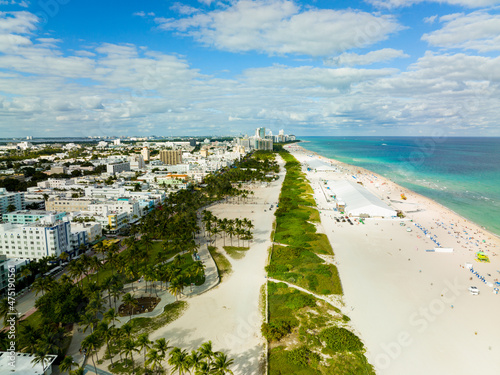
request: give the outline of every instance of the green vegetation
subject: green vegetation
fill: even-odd
[[[208,246],[208,249],[216,264],[219,274],[219,276],[221,280],[232,272],[232,268],[231,264],[227,258],[221,252],[217,250],[217,248],[212,246]]]
[[[274,242],[289,246],[275,245],[272,250],[271,260],[267,270],[270,277],[293,283],[319,294],[342,294],[342,288],[337,269],[334,265],[327,264],[315,254],[333,255],[333,251],[326,235],[316,233],[316,227],[310,222],[319,222],[319,215],[317,210],[311,207],[315,203],[311,196],[312,191],[300,169],[300,165],[294,157],[286,151],[279,153],[286,162],[287,173],[283,183],[279,203],[279,207],[276,211],[276,229],[274,237]]]
[[[288,286],[284,283],[277,283],[268,282],[268,323],[262,324],[262,333],[267,339],[270,345],[268,365],[270,375],[297,374],[301,375],[352,374],[374,375],[373,368],[367,363],[362,342],[344,326],[350,320],[336,308],[310,295]],[[300,165],[292,155],[282,150],[280,154],[286,162],[287,173],[283,184],[276,216],[276,224],[269,264],[266,269],[270,277],[300,286],[317,294],[342,294],[342,288],[337,269],[334,265],[327,264],[317,254],[333,255],[333,251],[326,235],[316,233],[315,223],[320,221],[319,213],[316,209],[311,189],[300,169]]]
[[[175,303],[169,304],[164,307],[164,311],[159,315],[155,317],[150,318],[146,317],[138,317],[125,324],[132,326],[132,335],[137,336],[141,334],[148,333],[152,332],[178,319],[187,308],[188,307],[188,303],[184,301],[176,301]]]
[[[372,367],[365,361],[363,344],[357,337],[345,328],[339,326],[345,324],[344,315],[336,308],[308,294],[301,292],[282,283],[276,283],[268,282],[269,313],[268,318],[269,323],[263,323],[262,332],[270,343],[269,362],[269,375],[288,374],[365,374],[374,375]],[[353,372],[346,372],[341,369],[357,369]],[[347,363],[339,364],[340,358]],[[295,344],[298,340],[299,345]]]
[[[249,249],[249,247],[242,247],[228,246],[224,246],[223,248],[230,257],[234,259],[242,259],[246,254],[246,253]]]

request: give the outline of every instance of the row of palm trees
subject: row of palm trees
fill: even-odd
[[[222,232],[224,235],[224,247],[225,245],[225,239],[228,234],[232,243],[233,236],[236,236],[238,240],[238,247],[240,239],[249,241],[253,238],[251,230],[254,226],[251,220],[247,218],[239,219],[240,218],[230,219],[224,218],[220,219],[211,212],[207,210],[203,210],[201,219],[205,227],[205,231],[211,238]]]
[[[215,375],[233,374],[231,366],[235,360],[229,359],[225,353],[213,350],[211,341],[204,343],[197,349],[189,353],[181,348],[169,346],[169,342],[164,337],[151,342],[147,333],[140,334],[135,339],[132,334],[132,326],[126,324],[119,328],[112,325],[109,316],[114,314],[108,314],[108,318],[99,323],[95,331],[86,337],[82,342],[82,348],[92,361],[94,368],[97,374],[96,361],[99,362],[98,351],[105,344],[105,359],[111,359],[111,369],[117,365],[117,361],[112,361],[115,356],[120,355],[120,362],[125,367],[132,366],[133,372],[137,364],[134,355],[138,354],[143,356],[142,361],[145,373],[164,373],[164,368],[166,364],[170,365],[172,374],[176,372],[181,375],[186,373],[200,375],[217,374]],[[75,373],[72,369],[77,366],[71,357],[65,357],[60,365],[60,370]]]

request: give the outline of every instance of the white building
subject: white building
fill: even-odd
[[[70,189],[78,187],[80,187],[75,184],[73,179],[61,179],[49,178],[48,180],[39,182],[37,183],[37,187],[44,188]]]
[[[121,140],[119,139],[115,139],[114,141],[113,139],[113,144],[116,146],[120,146],[121,144]]]
[[[39,259],[45,256],[49,256],[54,255],[58,257],[62,252],[70,252],[73,250],[71,244],[71,225],[67,217],[60,221],[56,221],[54,217],[49,215],[32,224],[22,224],[4,223],[0,224],[0,255],[4,254],[8,258]]]
[[[112,175],[126,171],[131,171],[130,162],[120,162],[118,163],[108,164],[107,167],[107,173],[110,174],[114,174]]]
[[[149,161],[150,159],[150,152],[147,146],[144,146],[142,150],[141,149],[141,154],[143,158],[144,161]]]
[[[73,232],[86,232],[86,237],[88,242],[91,243],[97,240],[102,237],[102,225],[97,222],[86,222],[82,223],[76,222],[71,222],[71,228]]]
[[[130,220],[135,219],[135,216],[139,219],[142,215],[139,204],[136,200],[130,200],[126,198],[121,198],[116,201],[109,201],[90,204],[87,209],[87,211],[92,213],[98,215],[106,216],[111,213],[127,213]]]
[[[142,155],[133,155],[129,157],[130,169],[133,170],[142,170],[146,168],[146,166]]]
[[[33,363],[35,356],[29,353],[9,352],[0,352],[0,373],[3,374],[30,375],[52,375],[52,365],[58,355],[48,355],[43,364],[41,363]],[[10,364],[12,363],[16,364],[13,366]]]

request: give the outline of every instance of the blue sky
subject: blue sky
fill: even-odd
[[[382,0],[336,1],[237,0],[231,1],[196,0],[179,2],[158,0],[129,1],[65,0],[0,0],[0,137],[33,136],[237,135],[253,132],[256,127],[266,127],[276,132],[280,129],[295,135],[396,135],[500,136],[500,11],[500,0]]]

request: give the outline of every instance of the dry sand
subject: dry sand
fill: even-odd
[[[353,325],[367,347],[368,361],[375,366],[377,374],[390,375],[478,374],[495,375],[500,373],[500,295],[493,294],[493,288],[482,282],[464,266],[469,262],[490,284],[500,277],[500,258],[496,255],[500,250],[500,242],[498,238],[435,202],[399,186],[384,178],[369,171],[325,158],[296,146],[290,146],[290,150],[299,161],[304,162],[314,157],[337,165],[341,172],[305,172],[315,192],[315,198],[320,209],[322,225],[332,244],[344,290],[345,312],[351,317]],[[404,226],[400,226],[401,220],[367,219],[364,224],[337,223],[333,218],[341,214],[332,210],[332,203],[327,201],[321,180],[351,179],[353,174],[372,192],[396,209],[419,212],[408,213]],[[441,246],[455,248],[453,253],[425,252],[437,246],[413,223],[418,223],[436,236]],[[475,262],[475,253],[483,249],[489,256],[491,263]],[[473,285],[479,288],[480,294],[475,296],[468,293],[468,287]],[[406,194],[407,201],[400,200],[400,193]],[[410,226],[413,232],[405,231]]]
[[[263,316],[259,303],[261,287],[266,281],[265,267],[267,260],[275,209],[269,210],[271,203],[276,207],[285,173],[284,164],[280,159],[280,178],[265,188],[259,183],[248,189],[254,190],[254,196],[246,203],[228,203],[213,205],[210,209],[218,218],[249,218],[255,226],[253,230],[254,239],[244,258],[236,260],[229,257],[234,272],[224,278],[219,286],[201,295],[186,299],[189,307],[180,318],[167,326],[156,331],[149,336],[152,341],[164,336],[172,345],[190,350],[195,349],[208,340],[212,341],[214,350],[221,350],[235,360],[232,369],[235,375],[243,375],[260,374],[263,362],[265,341],[260,332]],[[217,246],[221,249],[223,245],[223,239],[217,238]],[[233,237],[233,245],[237,246],[237,240]],[[230,245],[229,236],[226,240],[226,245]]]

